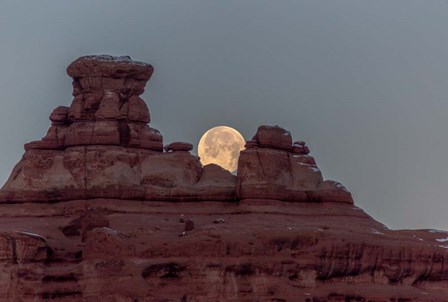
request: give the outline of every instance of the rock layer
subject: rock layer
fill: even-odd
[[[448,301],[448,270],[445,264],[448,259],[446,240],[448,233],[434,230],[392,231],[374,220],[357,207],[346,203],[287,203],[276,200],[245,200],[238,202],[147,202],[126,200],[97,199],[93,200],[77,200],[52,204],[0,204],[0,249],[2,253],[0,259],[1,272],[0,301],[152,301],[345,301],[397,302],[402,301]]]
[[[261,126],[240,155],[237,176],[214,164],[202,166],[198,158],[190,153],[193,145],[183,142],[172,143],[163,148],[163,138],[159,131],[146,125],[150,122],[149,110],[140,96],[153,71],[152,65],[133,61],[127,57],[90,56],[77,59],[66,71],[73,79],[73,101],[70,107],[59,106],[50,114],[51,126],[43,140],[25,144],[25,154],[0,192],[0,301],[82,301],[87,302],[156,301],[191,302],[220,301],[385,302],[448,301],[448,233],[434,230],[394,231],[377,222],[353,204],[351,193],[337,181],[324,180],[305,142],[292,140],[290,132],[278,126]]]

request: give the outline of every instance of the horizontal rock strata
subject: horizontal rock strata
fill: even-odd
[[[0,301],[45,301],[49,299],[60,301],[302,301],[445,301],[448,294],[448,270],[445,264],[448,259],[446,240],[448,233],[431,230],[407,231],[393,231],[376,222],[357,207],[344,203],[284,203],[272,200],[246,200],[239,203],[217,202],[148,202],[105,199],[78,200],[53,204],[50,208],[44,204],[0,205],[1,228],[0,241],[2,276],[0,290]],[[194,228],[185,231],[186,221],[194,221]]]

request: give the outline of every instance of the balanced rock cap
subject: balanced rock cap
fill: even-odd
[[[134,61],[128,56],[93,55],[85,56],[79,58],[70,64],[67,68],[67,74],[71,77],[75,78],[90,77],[100,77],[123,78],[131,78],[139,80],[149,80],[154,70],[153,66],[147,63]]]
[[[193,149],[193,145],[191,143],[185,142],[174,142],[169,144],[164,147],[165,151],[169,152],[172,151],[186,151],[188,152],[192,150]]]
[[[255,135],[252,140],[258,143],[259,147],[264,148],[270,148],[283,150],[288,151],[292,151],[292,138],[290,132],[279,126],[275,126],[262,125],[258,129]],[[250,146],[254,145],[251,141]]]

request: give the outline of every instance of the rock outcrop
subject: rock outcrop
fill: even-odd
[[[336,202],[353,203],[351,194],[344,186],[334,181],[324,181],[321,172],[317,166],[314,158],[308,155],[309,151],[303,142],[292,144],[291,133],[280,127],[260,126],[254,138],[246,145],[246,149],[240,153],[238,168],[238,199],[269,199],[299,202]]]
[[[46,136],[41,140],[26,144],[24,157],[15,167],[10,177],[0,192],[0,202],[54,202],[81,199],[106,198],[148,200],[235,200],[235,188],[236,178],[228,172],[222,171],[227,177],[213,179],[215,174],[205,172],[197,157],[191,154],[192,144],[177,141],[166,146],[167,152],[163,152],[163,137],[159,131],[146,125],[150,122],[150,113],[145,103],[140,97],[153,72],[153,67],[149,64],[133,61],[129,57],[87,56],[76,60],[68,66],[67,72],[73,79],[73,92],[74,98],[70,107],[59,106],[50,114],[51,126]],[[204,184],[217,184],[208,187],[205,194]]]
[[[237,177],[225,171],[216,172],[216,167],[208,168],[202,166],[198,158],[190,153],[193,148],[192,144],[184,142],[174,142],[163,147],[163,137],[159,131],[146,125],[150,122],[150,113],[145,103],[140,97],[153,72],[153,67],[149,64],[132,61],[129,57],[87,56],[78,59],[68,66],[67,72],[73,79],[73,92],[74,98],[70,107],[58,106],[50,115],[51,126],[44,139],[25,144],[25,154],[0,192],[0,202],[54,202],[78,199],[110,198],[132,200],[198,201],[202,200],[233,201],[244,199],[272,199],[296,202],[320,202],[324,201],[353,203],[351,195],[342,185],[332,181],[324,181],[314,159],[306,154],[310,152],[303,142],[292,143],[291,133],[279,127],[263,126],[259,127],[253,139],[247,143],[247,149],[241,153]]]
[[[392,231],[355,206],[350,192],[336,181],[324,180],[305,142],[294,142],[289,132],[277,126],[261,126],[240,155],[236,176],[214,164],[203,166],[191,152],[193,145],[183,142],[174,142],[163,147],[163,138],[159,131],[149,127],[150,117],[148,108],[140,96],[153,72],[152,65],[133,61],[128,57],[89,56],[78,59],[68,67],[67,72],[73,79],[73,101],[70,107],[58,107],[50,114],[51,126],[44,139],[25,145],[25,154],[0,192],[0,301],[108,301],[177,301],[185,302],[218,301],[387,302],[448,301],[448,232],[432,230]]]

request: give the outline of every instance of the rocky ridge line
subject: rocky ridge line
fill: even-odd
[[[82,56],[68,66],[67,72],[73,79],[73,100],[70,107],[59,106],[50,114],[51,126],[44,139],[26,144],[24,157],[16,166],[7,182],[0,191],[0,202],[54,202],[78,199],[108,198],[132,200],[144,200],[197,201],[201,200],[234,201],[243,199],[266,198],[298,202],[342,202],[353,203],[350,193],[341,185],[332,181],[325,181],[303,142],[292,143],[291,133],[279,127],[260,126],[253,140],[247,142],[247,149],[241,153],[237,177],[215,165],[202,166],[198,158],[190,153],[192,145],[188,143],[175,142],[163,147],[163,137],[159,131],[146,125],[150,122],[149,110],[141,95],[154,70],[150,64],[132,61],[129,57]]]

